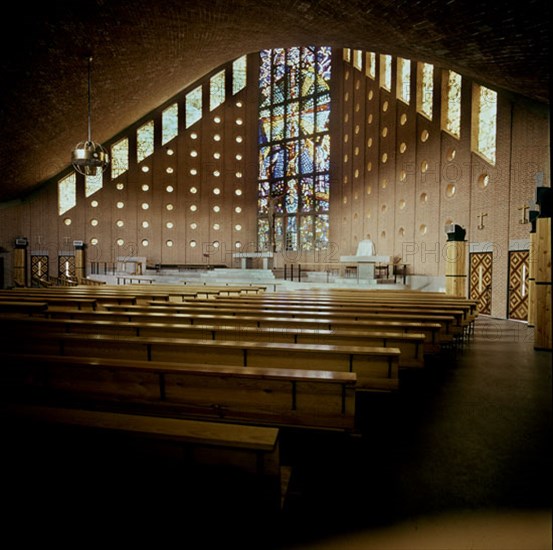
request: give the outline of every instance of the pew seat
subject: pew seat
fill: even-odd
[[[90,444],[103,447],[107,456],[114,452],[113,442],[117,441],[118,446],[127,445],[131,452],[130,456],[146,453],[171,457],[180,456],[183,470],[202,467],[237,473],[255,478],[256,494],[253,496],[264,509],[276,513],[280,510],[282,501],[281,488],[281,467],[279,433],[278,428],[193,420],[187,419],[55,406],[3,403],[0,407],[0,418],[5,432],[13,435],[15,442],[30,439],[43,440],[45,433],[53,436],[48,440],[50,444],[71,447],[73,440],[76,445],[79,437],[85,437]],[[40,453],[56,451],[50,448]]]
[[[405,333],[397,330],[311,329],[304,329],[296,327],[259,327],[211,324],[189,324],[100,320],[84,319],[38,318],[28,316],[19,318],[0,319],[0,329],[14,334],[58,332],[95,334],[114,334],[132,336],[175,337],[237,341],[243,340],[252,341],[280,342],[294,344],[336,344],[341,345],[350,344],[356,346],[397,347],[401,352],[399,363],[399,369],[424,367],[424,349],[426,337],[423,333]]]
[[[111,358],[1,353],[0,357],[3,367],[0,373],[4,393],[3,397],[15,396],[113,409],[117,408],[138,413],[168,414],[174,416],[311,429],[353,431],[355,427],[355,402],[356,374],[348,372],[319,371],[312,369],[280,369],[261,367],[246,368],[227,365],[214,365],[174,362],[144,361],[126,358]]]
[[[0,300],[0,314],[23,314],[30,315],[38,313],[45,313],[48,308],[47,302],[43,301],[12,300]]]
[[[391,392],[399,389],[399,362],[400,352],[399,348],[343,345],[291,344],[271,342],[199,340],[190,338],[136,337],[103,334],[39,333],[28,339],[16,339],[3,332],[0,336],[3,351],[15,353],[30,353],[115,358],[126,358],[151,361],[187,362],[247,367],[262,367],[325,370],[357,373],[357,390]]]

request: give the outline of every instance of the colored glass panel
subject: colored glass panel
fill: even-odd
[[[392,82],[391,55],[386,55],[380,54],[380,86],[390,91],[392,86]]]
[[[462,76],[455,72],[450,70],[447,73],[446,105],[445,124],[445,129],[454,136],[459,138],[461,130],[461,96]]]
[[[222,104],[225,100],[225,70],[220,71],[210,78],[210,112],[216,108]]]
[[[312,177],[306,177],[301,179],[301,212],[310,212],[313,210],[314,198],[314,186]]]
[[[100,172],[93,176],[89,175],[85,176],[85,197],[89,197],[96,192],[103,188],[103,174],[104,173]]]
[[[197,122],[202,118],[202,88],[203,87],[199,86],[187,94],[185,99],[186,119],[186,128],[188,128]]]
[[[397,61],[398,72],[397,87],[397,97],[405,103],[409,105],[410,99],[410,92],[411,70],[411,61],[403,58],[398,58]]]
[[[366,63],[365,68],[366,76],[371,77],[369,78],[375,79],[376,73],[376,54],[373,52],[366,52]]]
[[[495,164],[496,156],[497,111],[497,92],[482,86],[477,86],[478,92],[478,109],[477,132],[477,151],[488,160],[491,164]]]
[[[233,61],[232,70],[232,91],[233,95],[234,95],[246,87],[247,83],[247,56],[245,55]]]
[[[166,143],[175,138],[178,134],[178,105],[176,103],[165,109],[162,113],[162,145]]]
[[[58,212],[61,216],[76,205],[76,175],[74,172],[58,181]]]
[[[286,124],[285,129],[287,138],[295,138],[299,136],[299,101],[294,101],[287,104],[286,107]]]
[[[129,146],[128,139],[125,138],[112,145],[111,150],[111,177],[114,179],[126,172],[129,167]]]
[[[137,129],[137,162],[141,163],[140,162],[149,156],[153,154],[154,150],[154,121],[150,121]]]
[[[313,222],[313,216],[301,216],[300,227],[300,238],[301,248],[304,250],[313,250],[314,246],[313,238],[312,237],[314,233]]]
[[[294,179],[289,179],[286,184],[286,190],[285,209],[288,214],[295,214],[298,210],[298,190],[297,181]]]
[[[332,51],[330,47],[302,47],[298,48],[265,50],[260,53],[259,91],[259,179],[263,185],[259,187],[258,218],[258,247],[272,246],[277,250],[294,250],[299,246],[303,249],[312,249],[315,245],[315,218],[328,212],[330,152],[329,126],[331,109],[330,98],[331,65]],[[274,234],[269,233],[271,229],[267,223],[269,199],[273,202]],[[296,219],[299,213],[310,213],[311,217]],[[322,231],[328,230],[328,223],[318,225]],[[298,223],[304,228],[298,231]]]
[[[418,80],[417,87],[418,91],[417,106],[418,111],[430,119],[432,119],[433,113],[433,65],[425,63],[419,63]]]

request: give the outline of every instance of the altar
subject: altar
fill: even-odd
[[[357,277],[361,280],[375,280],[375,265],[380,263],[385,264],[389,264],[391,260],[391,256],[379,255],[375,255],[374,245],[371,240],[363,240],[359,242],[356,255],[347,256],[340,256],[340,262],[346,264],[354,264],[357,268]]]
[[[273,253],[268,251],[265,252],[241,252],[233,253],[233,258],[240,259],[241,265],[241,269],[248,269],[252,267],[253,260],[258,258],[262,260],[262,269],[269,269],[269,259],[273,259]]]

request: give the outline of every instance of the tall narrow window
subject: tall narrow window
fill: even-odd
[[[162,145],[165,144],[175,138],[178,134],[178,104],[174,103],[162,112]]]
[[[111,146],[111,157],[112,161],[111,166],[111,176],[113,180],[127,171],[129,167],[129,145],[128,138],[124,138]]]
[[[380,54],[380,86],[386,90],[391,91],[392,85],[392,60],[391,55],[384,55]]]
[[[433,115],[433,81],[434,69],[433,65],[426,63],[418,63],[417,72],[417,111],[431,120]]]
[[[376,75],[376,54],[373,52],[366,52],[366,59],[365,66],[366,76],[371,77],[369,78],[375,79]]]
[[[247,81],[247,56],[245,55],[233,61],[232,70],[233,79],[232,86],[232,91],[234,95],[246,87]]]
[[[154,153],[154,121],[150,121],[137,129],[137,162],[139,163],[143,160]]]
[[[461,94],[462,76],[451,70],[443,71],[442,98],[442,129],[446,131],[457,138],[460,138],[461,126]]]
[[[103,184],[103,172],[98,172],[95,176],[89,175],[85,176],[85,197],[87,198],[102,188]]]
[[[409,105],[410,99],[410,92],[411,70],[411,61],[409,60],[398,57],[397,60],[397,97],[405,103]]]
[[[351,62],[351,49],[349,48],[344,48],[343,51],[343,57],[344,61],[349,62]]]
[[[490,163],[495,165],[496,157],[497,108],[497,92],[482,86],[474,85],[473,90],[472,132],[472,148]]]
[[[58,181],[58,211],[59,215],[62,215],[76,205],[76,174],[73,172],[64,178]]]
[[[353,50],[353,66],[357,69],[361,71],[362,70],[363,58],[363,54],[361,50]]]
[[[186,105],[186,128],[188,128],[198,121],[202,118],[202,88],[203,87],[199,86],[193,90],[186,95],[185,103]]]
[[[329,123],[330,109],[331,47],[296,47],[288,49],[264,50],[260,52],[260,70],[259,79],[260,93],[259,116],[258,241],[259,250],[307,250],[324,248],[328,246],[330,143]]]
[[[210,78],[210,111],[215,109],[225,101],[225,70],[222,70]]]

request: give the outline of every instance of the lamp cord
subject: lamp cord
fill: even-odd
[[[92,57],[89,57],[88,62],[88,142],[91,142],[91,86],[91,65]]]

